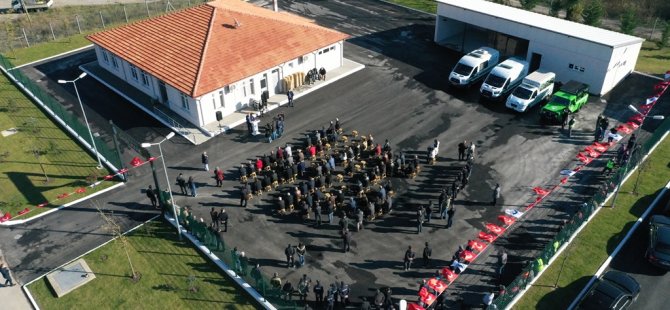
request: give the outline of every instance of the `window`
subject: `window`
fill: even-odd
[[[147,73],[143,70],[141,70],[142,82],[143,85],[148,86],[149,84],[149,78]]]
[[[213,93],[212,95],[212,99],[213,109],[216,109],[216,97]]]
[[[230,94],[231,90],[231,86],[230,85],[226,85],[224,88],[224,93],[226,94]]]
[[[298,63],[299,65],[302,64],[307,61],[309,57],[307,56],[309,55],[303,55],[305,56],[300,56],[298,59]]]
[[[293,62],[289,62],[288,64],[289,68],[293,68]]]
[[[116,58],[113,54],[111,57],[113,67],[117,69],[119,68],[119,66]]]
[[[224,101],[224,91],[219,91],[220,106],[221,108],[225,108]]]
[[[247,95],[246,81],[245,83],[243,80],[242,84],[243,92],[243,96],[246,97]]]
[[[250,91],[251,95],[255,95],[255,88],[254,79],[250,79],[249,81],[250,87]]]
[[[329,50],[335,50],[335,46],[331,46]]]
[[[326,53],[331,49],[327,48],[323,50],[323,53]]]
[[[583,67],[581,67],[577,65],[575,65],[571,63],[568,67],[570,67],[568,68],[576,71],[583,72],[585,71],[585,68]]]
[[[138,80],[138,74],[137,69],[134,65],[130,65],[131,74],[132,78],[136,81]]]
[[[109,56],[107,51],[106,50],[102,50],[103,59],[105,63],[109,63]]]
[[[187,95],[183,93],[181,93],[181,100],[182,108],[186,110],[190,110],[188,99]]]

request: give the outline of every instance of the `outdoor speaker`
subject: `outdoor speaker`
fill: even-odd
[[[222,112],[220,111],[216,111],[216,119],[217,121],[221,121],[223,119]]]

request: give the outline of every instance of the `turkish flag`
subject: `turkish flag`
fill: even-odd
[[[548,194],[549,192],[549,191],[544,189],[540,187],[534,187],[533,190],[536,194],[543,196]]]
[[[476,240],[469,240],[468,243],[468,247],[481,253],[485,248],[486,246],[485,244]]]
[[[506,226],[510,226],[511,224],[515,222],[515,218],[510,216],[504,215],[499,215],[498,218],[499,221],[503,222]]]
[[[421,301],[427,306],[433,305],[431,304],[434,303],[436,299],[436,296],[432,294],[429,293],[429,294],[424,297],[425,296],[421,296]]]
[[[485,225],[488,230],[498,235],[502,234],[505,230],[505,229],[497,225],[490,223],[488,223]]]
[[[27,213],[31,211],[30,210],[29,208],[26,208],[18,212],[19,215],[22,215]]]
[[[471,251],[465,250],[461,252],[459,258],[460,258],[462,262],[468,263],[468,264],[473,261],[476,257],[475,253],[474,253]]]
[[[133,157],[130,163],[131,166],[136,167],[142,164],[143,163],[141,159],[140,158],[136,156],[137,157]]]
[[[450,283],[454,281],[457,277],[457,274],[450,269],[448,268],[443,268],[441,271],[442,276],[446,279],[448,283]]]
[[[436,292],[438,293],[436,294],[441,294],[443,291],[447,289],[447,284],[440,280],[436,278],[432,278],[427,281],[427,285]]]
[[[74,191],[77,193],[82,194],[80,193],[85,193],[86,191],[86,189],[82,187],[80,188],[78,188]]]
[[[640,125],[637,123],[630,121],[626,123],[626,126],[631,127],[629,128],[635,129],[639,128]]]
[[[481,231],[480,231],[478,235],[479,239],[481,239],[490,243],[494,241],[497,237],[498,236]]]

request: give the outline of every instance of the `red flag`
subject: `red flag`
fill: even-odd
[[[58,199],[62,199],[67,197],[71,194],[67,193],[64,193],[57,196]]]
[[[153,161],[157,158],[153,157],[150,157],[146,160],[149,161]]]
[[[421,300],[424,304],[424,305],[429,306],[433,304],[431,303],[434,303],[436,299],[436,296],[430,293],[424,297],[422,295]]]
[[[609,144],[607,143],[595,142],[593,143],[594,149],[595,149],[600,152],[604,152],[609,148]]]
[[[423,298],[430,294],[430,293],[427,289],[426,287],[422,287],[418,293],[419,296]]]
[[[110,180],[114,178],[114,175],[108,175],[104,177],[104,180]]]
[[[485,225],[488,230],[498,235],[502,234],[505,230],[505,229],[497,225],[490,223],[488,223]]]
[[[638,128],[639,128],[639,124],[634,122],[629,121],[629,122],[626,123],[626,125],[634,130]]]
[[[476,257],[475,253],[474,253],[471,251],[465,250],[461,252],[459,258],[460,258],[462,262],[469,263],[473,261]]]
[[[122,168],[124,169],[121,169],[116,173],[121,174],[125,173],[129,170],[126,168]]]
[[[447,289],[447,284],[440,280],[436,278],[432,278],[427,281],[427,285],[432,289],[438,294],[440,294],[445,290]]]
[[[29,208],[28,208],[26,208],[18,212],[19,215],[23,215],[31,211],[30,210]]]
[[[509,226],[513,223],[514,223],[516,219],[514,217],[505,215],[499,215],[498,218],[498,220],[504,223],[504,225]]]
[[[49,204],[46,202],[39,204],[35,207],[39,208],[42,208],[47,206]]]
[[[486,246],[485,244],[476,240],[469,240],[468,243],[468,247],[469,247],[476,251],[481,253],[484,250]]]
[[[458,275],[450,269],[448,268],[442,268],[441,273],[442,275],[447,281],[449,283],[453,282],[457,277]]]
[[[424,308],[419,305],[415,303],[408,303],[407,306],[407,310],[425,310],[425,308]]]
[[[540,187],[534,187],[533,190],[536,194],[543,196],[548,194],[549,192],[549,191],[544,189]]]
[[[640,115],[642,114],[636,114],[632,116],[629,118],[629,122],[637,123],[638,124],[642,123],[644,116]]]
[[[628,127],[623,125],[619,125],[617,128],[617,131],[621,133],[628,134],[632,132],[632,131],[633,130]]]
[[[568,177],[565,177],[561,179],[560,182],[562,184],[563,184],[567,183],[568,179]]]
[[[143,163],[141,159],[140,158],[136,156],[137,157],[133,157],[130,163],[131,166],[136,167],[142,164]]]
[[[8,212],[6,213],[5,213],[3,217],[0,218],[0,223],[10,220],[12,217],[10,213]]]
[[[82,187],[80,188],[78,188],[74,191],[77,193],[81,193],[79,194],[84,193],[86,192],[86,189]]]
[[[478,235],[479,239],[481,239],[490,243],[492,243],[497,237],[498,236],[481,231],[480,231]]]
[[[585,150],[590,157],[596,158],[600,156],[600,153],[593,149],[589,146],[588,145],[585,149]]]

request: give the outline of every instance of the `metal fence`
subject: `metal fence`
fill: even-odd
[[[3,27],[0,31],[0,53],[7,53],[15,49],[27,47],[35,44],[68,38],[74,35],[94,32],[154,16],[204,3],[207,0],[145,0],[145,3],[137,3],[113,4],[94,6],[75,6],[55,7],[46,11],[19,15],[15,18],[5,21]]]
[[[90,135],[87,127],[76,115],[65,108],[62,104],[27,77],[19,70],[14,67],[8,59],[0,54],[0,65],[4,68],[8,74],[44,104],[38,105],[47,111],[47,115],[57,119],[56,123],[71,129],[74,134],[80,139],[90,144]],[[105,141],[98,137],[93,136],[97,150],[103,160],[105,160],[115,167],[122,167],[121,160],[113,148]],[[59,118],[63,123],[58,123]]]
[[[536,258],[525,266],[522,271],[505,289],[505,293],[497,297],[493,304],[486,309],[505,309],[510,303],[532,280],[546,265],[549,260],[555,255],[560,247],[571,238],[582,224],[587,221],[594,211],[606,201],[608,195],[614,191],[627,173],[631,170],[640,165],[645,157],[649,153],[656,143],[660,141],[666,132],[670,130],[670,119],[663,122],[645,142],[637,147],[636,151],[632,153],[631,157],[628,164],[621,167],[617,170],[603,183],[594,196],[584,203],[553,239]]]
[[[204,223],[181,209],[179,219],[186,229],[213,253],[217,255],[222,260],[270,303],[279,309],[296,309],[301,308],[296,301],[288,300],[279,287],[274,287],[266,275],[261,272],[254,272],[253,267],[253,260],[236,254],[234,248],[227,246],[225,240],[221,239],[218,233],[211,229]],[[171,209],[165,213],[172,214]],[[292,297],[297,299],[297,296]]]

